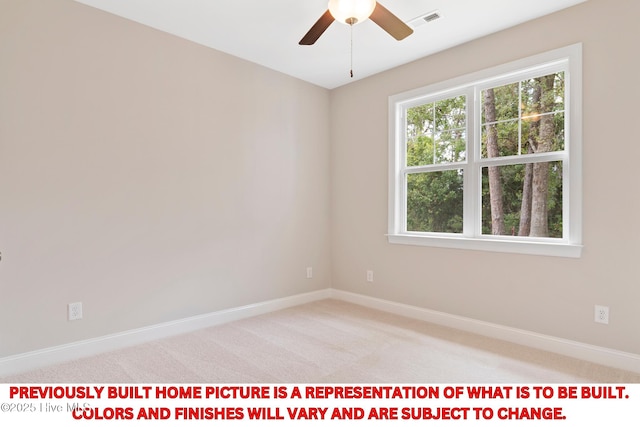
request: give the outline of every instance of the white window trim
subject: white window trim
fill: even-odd
[[[516,61],[389,97],[389,184],[388,239],[389,243],[448,248],[579,258],[582,251],[582,52],[582,43],[572,45]],[[485,159],[469,163],[474,151],[478,149],[478,136],[470,134],[477,131],[475,124],[479,117],[473,117],[470,111],[470,103],[474,101],[475,91],[467,89],[471,84],[477,88],[484,84],[499,85],[501,80],[507,80],[514,75],[526,70],[537,73],[548,68],[555,70],[562,63],[566,64],[567,78],[567,97],[565,101],[565,114],[569,118],[566,130],[564,152],[542,154],[556,160],[567,157],[568,165],[563,171],[568,190],[563,192],[565,215],[563,222],[563,238],[547,238],[407,232],[404,225],[406,205],[403,184],[404,146],[397,141],[403,141],[404,126],[399,112],[413,104],[418,105],[428,99],[445,98],[450,94],[460,94],[464,91],[469,96],[467,104],[469,137],[467,161],[460,163],[465,170],[465,188],[468,188],[467,177],[479,173],[477,169],[488,163],[498,163],[505,159]],[[464,210],[472,215],[465,214],[465,221],[480,221],[478,211],[480,203],[477,199],[479,192],[465,191]],[[472,229],[479,229],[477,224]]]

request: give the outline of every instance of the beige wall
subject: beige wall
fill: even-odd
[[[68,0],[0,0],[0,251],[0,357],[99,336],[209,312],[330,287],[329,250],[329,91]],[[66,304],[76,300],[84,303],[84,320],[77,322],[66,321]],[[314,267],[314,279],[306,280],[306,266]]]
[[[640,341],[637,329],[640,324],[640,288],[637,241],[640,236],[637,218],[640,204],[636,173],[640,146],[636,132],[639,92],[637,81],[640,2],[626,0],[591,0],[578,6],[484,38],[332,91],[331,99],[332,147],[332,267],[334,288],[345,290],[544,334],[634,353],[640,353]],[[391,95],[578,42],[583,42],[584,106],[583,146],[584,202],[583,255],[581,259],[556,258],[407,246],[388,244],[384,235],[387,230],[387,99]],[[610,324],[605,326],[594,322],[594,304],[610,306]],[[366,283],[366,269],[374,270],[375,283]]]

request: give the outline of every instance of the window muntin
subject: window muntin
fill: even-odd
[[[443,99],[414,106],[407,108],[405,113],[406,121],[406,167],[460,162],[465,160],[466,148],[466,97],[462,95],[456,97]]]
[[[480,91],[481,103],[480,108],[482,116],[482,157],[493,157],[529,154],[538,152],[559,151],[564,150],[565,86],[564,70],[556,73],[543,75],[509,84],[485,89]],[[548,144],[538,144],[539,136],[543,133],[540,128],[549,124],[554,133],[544,140],[548,140]],[[486,145],[492,135],[496,139],[495,149],[492,154]]]
[[[581,247],[580,116],[581,93],[580,44],[420,89],[390,97],[390,175],[389,242],[396,243],[568,256],[579,256]],[[527,194],[525,178],[533,168],[544,180],[536,179],[535,204]],[[502,210],[492,210],[491,185],[494,196],[501,193]],[[532,223],[520,225],[527,215],[536,217]],[[494,102],[495,111],[486,108],[486,104]]]

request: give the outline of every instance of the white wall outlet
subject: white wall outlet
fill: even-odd
[[[371,270],[367,270],[366,274],[366,278],[367,282],[372,282],[374,281],[373,276],[373,271]]]
[[[609,307],[605,306],[595,305],[595,319],[594,317],[595,322],[604,324],[608,324],[609,322]]]
[[[313,271],[312,267],[307,267],[306,271],[306,275],[307,279],[311,279],[313,276]]]
[[[72,321],[73,320],[77,320],[82,319],[83,315],[82,303],[80,302],[75,302],[77,303],[72,303],[68,304],[68,320]]]

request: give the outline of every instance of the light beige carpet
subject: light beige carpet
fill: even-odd
[[[288,309],[92,357],[0,379],[4,383],[640,383],[640,374],[623,371],[406,318],[335,300],[324,300]]]

